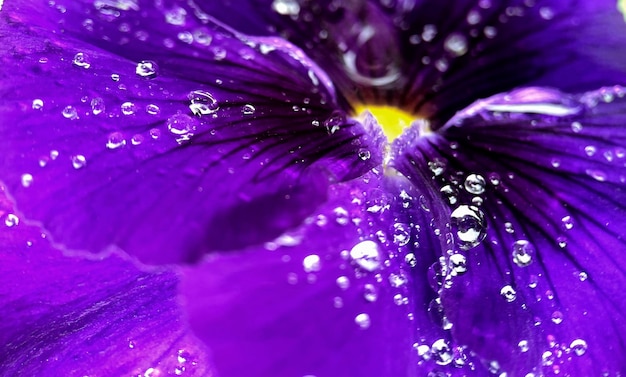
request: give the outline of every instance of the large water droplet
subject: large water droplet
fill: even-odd
[[[203,90],[196,90],[189,93],[188,97],[190,101],[189,107],[193,114],[201,116],[211,114],[217,111],[219,107],[217,100],[208,92]]]
[[[88,68],[89,68],[91,64],[87,55],[81,52],[78,52],[74,57],[72,62],[75,66],[87,69]]]
[[[570,344],[570,348],[577,356],[581,356],[585,354],[588,347],[586,341],[582,339],[574,339]]]
[[[460,275],[464,274],[467,270],[467,261],[465,256],[461,254],[454,254],[449,257],[450,266],[452,274],[453,275]]]
[[[135,105],[131,102],[124,102],[121,106],[121,110],[124,115],[131,115],[135,114],[136,110],[137,110]]]
[[[447,365],[451,363],[453,359],[453,353],[448,343],[445,339],[437,339],[433,344],[431,348],[431,352],[433,356],[436,363],[440,365]]]
[[[123,134],[119,132],[114,132],[110,134],[109,134],[106,145],[106,148],[111,149],[116,149],[125,145],[126,141]]]
[[[136,74],[139,76],[152,79],[156,77],[158,73],[158,68],[157,64],[153,61],[149,60],[145,60],[138,63],[136,67]]]
[[[535,248],[529,241],[525,240],[518,240],[513,243],[512,248],[512,252],[513,260],[516,265],[520,267],[526,267],[532,263],[532,258],[535,252]]]
[[[382,261],[381,252],[379,246],[376,242],[370,240],[366,240],[359,243],[353,247],[350,251],[350,258],[360,267],[368,271],[374,271],[380,268]]]
[[[464,183],[465,189],[470,193],[476,195],[482,194],[485,190],[486,181],[481,175],[475,174],[469,174]]]
[[[484,216],[481,210],[474,206],[462,205],[454,210],[451,215],[451,225],[458,241],[458,247],[464,250],[468,250],[479,245],[486,235],[486,224]]]

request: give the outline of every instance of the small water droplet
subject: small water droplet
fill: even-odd
[[[31,174],[27,173],[21,175],[21,182],[22,186],[26,188],[31,186],[31,185],[33,182],[33,177]]]
[[[135,114],[136,110],[136,106],[131,102],[126,102],[121,105],[121,110],[124,115],[131,115]]]
[[[514,288],[510,285],[504,285],[506,286],[502,287],[500,293],[502,297],[504,297],[507,302],[512,302],[516,300],[517,294]]]
[[[454,210],[451,215],[451,224],[453,228],[453,233],[455,234],[459,244],[458,246],[463,250],[468,250],[479,245],[486,236],[486,224],[484,215],[480,209],[474,206],[462,205]]]
[[[358,155],[360,159],[364,161],[369,160],[371,156],[371,152],[368,150],[363,148],[358,151]]]
[[[529,351],[529,344],[527,340],[521,340],[518,344],[518,346],[521,352],[524,353]]]
[[[366,240],[359,243],[354,246],[350,251],[350,258],[360,267],[368,271],[374,271],[380,268],[382,263],[381,259],[381,252],[379,246],[376,242],[370,240]]]
[[[312,254],[307,256],[303,259],[303,263],[304,271],[307,272],[315,272],[320,271],[321,267],[321,261],[319,256],[315,254]]]
[[[416,256],[412,253],[408,253],[405,257],[405,263],[411,267],[415,267],[417,264],[417,260]]]
[[[437,29],[436,26],[431,24],[428,24],[424,26],[421,36],[423,41],[430,42],[436,37],[437,33]]]
[[[592,157],[597,152],[597,148],[596,147],[592,145],[587,145],[589,146],[585,146],[584,150],[587,156]]]
[[[513,260],[516,265],[520,267],[526,267],[532,263],[532,259],[535,252],[535,248],[529,241],[521,239],[514,242],[512,246],[512,252]]]
[[[187,12],[184,8],[178,7],[174,7],[173,9],[167,10],[164,14],[166,23],[177,26],[181,26],[185,24]]]
[[[395,288],[399,288],[407,283],[407,279],[403,274],[399,274],[393,273],[389,275],[389,281],[391,286]]]
[[[349,288],[350,284],[350,280],[345,276],[341,276],[337,278],[336,281],[337,284],[340,289],[345,290]]]
[[[72,62],[75,66],[87,69],[91,66],[91,64],[87,55],[81,52],[78,52],[74,57]]]
[[[467,261],[465,256],[461,254],[454,254],[449,257],[450,266],[451,270],[453,276],[460,275],[464,274],[467,270]]]
[[[440,365],[447,365],[451,363],[453,359],[453,353],[448,343],[445,339],[438,339],[432,344],[431,351],[432,354],[436,363]]]
[[[158,73],[158,68],[157,64],[153,61],[149,60],[144,60],[136,64],[138,65],[136,67],[135,73],[139,76],[151,79],[156,77]]]
[[[101,113],[105,110],[105,106],[104,101],[102,98],[98,97],[91,99],[90,105],[92,110],[93,115],[97,115]]]
[[[588,279],[588,275],[587,273],[583,271],[578,274],[579,280],[582,282],[587,280]]]
[[[444,46],[445,50],[455,56],[460,56],[464,55],[467,51],[468,47],[467,40],[465,36],[459,33],[453,33],[448,36],[444,42]]]
[[[571,342],[569,347],[577,356],[581,356],[585,354],[587,350],[588,347],[586,341],[582,339],[576,339]]]
[[[371,321],[369,315],[366,313],[359,313],[355,318],[355,322],[360,328],[365,329],[369,328],[371,325]]]
[[[552,313],[551,319],[553,323],[557,324],[557,325],[562,323],[564,318],[563,313],[559,311],[556,311]]]
[[[300,11],[300,6],[297,0],[274,0],[272,3],[272,8],[276,13],[287,16],[297,17]]]
[[[106,145],[106,148],[111,149],[116,149],[125,145],[126,141],[123,134],[119,132],[114,132],[109,134]]]
[[[78,119],[78,114],[77,110],[73,106],[69,105],[63,109],[62,114],[66,119],[72,119],[70,120]]]
[[[249,104],[247,104],[243,106],[242,110],[242,114],[245,115],[251,115],[255,113],[256,109],[253,105]]]
[[[465,189],[470,193],[476,195],[482,194],[485,190],[486,181],[481,175],[475,174],[469,174],[464,183]]]
[[[209,92],[202,90],[195,90],[189,93],[188,97],[190,101],[189,109],[191,110],[194,115],[202,116],[214,113],[219,109],[219,105],[216,99]],[[254,112],[254,108],[252,108],[252,112]],[[244,110],[245,112],[245,105]]]
[[[151,115],[157,115],[160,113],[160,109],[158,105],[154,104],[148,104],[146,107],[146,112]]]
[[[364,299],[369,302],[374,302],[376,301],[378,297],[378,293],[376,288],[373,284],[369,283],[368,283],[364,285],[363,294]]]
[[[446,165],[445,161],[439,158],[436,158],[431,161],[428,162],[428,166],[432,173],[436,176],[437,176],[441,175],[444,171],[446,167]]]
[[[6,215],[5,220],[5,225],[8,227],[13,227],[19,225],[19,217],[14,214],[10,213]]]
[[[44,104],[43,100],[39,99],[34,99],[32,103],[32,109],[36,110],[40,110],[43,108]]]
[[[196,123],[197,121],[193,118],[185,114],[177,113],[168,118],[166,122],[168,130],[177,137],[177,141],[181,142],[189,139],[193,134],[196,129]]]
[[[80,169],[86,166],[86,160],[85,156],[78,154],[79,155],[75,155],[71,156],[71,160],[73,168],[76,169]]]

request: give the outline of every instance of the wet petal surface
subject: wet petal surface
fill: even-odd
[[[525,88],[480,101],[457,115],[439,133],[427,135],[407,147],[398,142],[401,156],[393,164],[416,182],[422,179],[430,185],[435,184],[448,206],[435,209],[448,219],[443,223],[454,242],[441,248],[445,259],[442,267],[445,277],[441,291],[444,311],[453,325],[452,333],[459,342],[468,346],[494,368],[514,375],[545,374],[597,375],[606,372],[611,375],[624,372],[626,333],[623,329],[626,273],[621,263],[624,246],[626,210],[625,128],[626,104],[624,87],[610,87],[577,96],[565,95],[553,89]],[[430,171],[430,177],[420,178],[419,171]]]
[[[190,334],[182,317],[176,296],[178,277],[170,271],[140,272],[128,262],[116,257],[95,261],[64,257],[60,251],[51,247],[38,228],[25,225],[16,215],[2,191],[0,201],[0,303],[2,310],[0,329],[0,374],[8,376],[29,375],[71,376],[154,375],[208,376],[213,374],[206,347]]]
[[[210,256],[199,266],[189,268],[185,273],[182,288],[191,325],[197,335],[212,348],[218,371],[224,376],[257,375],[287,376],[300,375],[331,376],[407,376],[443,373],[454,376],[484,374],[485,370],[469,353],[452,341],[449,333],[441,328],[435,292],[427,282],[428,270],[436,260],[434,238],[425,236],[428,232],[420,227],[428,213],[420,207],[424,200],[404,179],[389,172],[384,175],[368,174],[361,180],[333,186],[329,201],[301,227],[266,244],[264,248],[255,248],[239,254]],[[402,208],[415,208],[411,217]]]
[[[48,4],[29,3],[19,7],[8,3],[3,11],[2,94],[0,137],[0,147],[4,155],[0,166],[1,176],[24,218],[40,221],[56,241],[70,249],[102,252],[120,248],[147,263],[190,262],[213,250],[229,250],[269,240],[302,221],[325,197],[328,184],[360,175],[380,159],[379,136],[367,137],[365,128],[336,111],[332,86],[300,50],[278,39],[255,39],[238,35],[189,11],[179,10],[180,20],[171,15],[165,5],[158,7],[134,2],[75,2]]]

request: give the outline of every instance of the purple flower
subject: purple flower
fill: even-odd
[[[6,0],[0,11],[0,216],[6,226],[0,232],[0,375],[83,376],[139,375],[240,376],[619,376],[626,373],[626,267],[626,86],[626,24],[614,1],[596,0],[450,1],[164,0],[26,1]]]

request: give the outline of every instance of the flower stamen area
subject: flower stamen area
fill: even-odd
[[[371,113],[376,119],[388,140],[391,141],[395,139],[401,135],[405,129],[409,127],[415,121],[419,119],[419,118],[396,107],[385,105],[374,105],[358,104],[354,106],[355,115],[357,113],[357,118],[361,117],[366,112]]]

